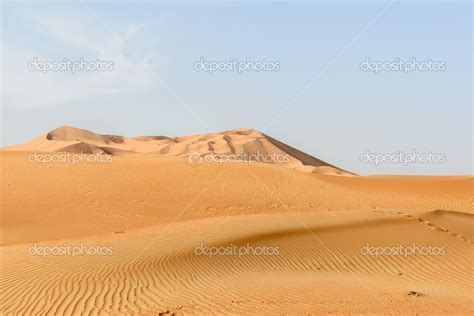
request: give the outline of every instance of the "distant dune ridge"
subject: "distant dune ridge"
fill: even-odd
[[[62,126],[24,144],[9,147],[4,150],[14,151],[65,152],[91,154],[105,154],[117,156],[153,156],[157,155],[183,157],[190,155],[199,155],[204,156],[212,154],[221,156],[230,155],[245,155],[260,158],[259,162],[273,163],[289,168],[309,173],[340,175],[354,175],[349,172],[341,169],[292,147],[254,129],[244,128],[214,133],[200,134],[178,137],[156,136],[140,136],[131,138],[122,136],[97,134],[90,131],[69,126]],[[277,161],[270,159],[277,155],[282,160]],[[262,157],[268,158],[266,161]],[[288,158],[282,162],[285,157]]]

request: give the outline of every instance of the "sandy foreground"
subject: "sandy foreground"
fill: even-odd
[[[117,155],[108,163],[57,163],[45,165],[28,161],[29,152],[0,151],[2,193],[0,311],[3,315],[96,315],[237,314],[300,315],[336,313],[401,314],[473,314],[474,283],[473,177],[383,177],[337,176],[297,170],[264,163],[190,164],[181,157]]]

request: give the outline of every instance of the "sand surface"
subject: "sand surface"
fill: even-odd
[[[315,168],[308,172],[295,167],[269,163],[188,163],[189,141],[180,139],[167,147],[176,154],[140,154],[141,145],[108,146],[121,140],[86,133],[78,143],[97,146],[99,154],[111,158],[110,162],[52,163],[47,165],[28,161],[32,150],[41,150],[42,153],[74,152],[70,147],[75,129],[41,137],[30,143],[0,151],[2,198],[0,286],[3,299],[0,302],[0,313],[5,315],[180,315],[239,314],[291,315],[328,314],[473,314],[474,290],[473,269],[474,250],[473,177],[358,177],[299,152],[292,152],[274,139],[266,143],[267,136],[257,136],[253,130],[239,140],[239,130],[228,133],[227,144],[219,147],[224,153],[229,143],[255,143],[245,138],[266,137],[257,144],[265,143],[267,153],[277,149],[291,153],[295,163]],[[41,256],[41,249],[75,248],[99,246],[104,255],[82,254]],[[405,253],[376,254],[365,250],[403,248]],[[146,137],[124,140],[124,142],[161,142],[171,140]],[[329,176],[317,168],[332,168]],[[114,147],[116,151],[100,152],[104,147]],[[207,141],[198,137],[195,145]],[[221,254],[209,255],[212,251],[224,251]],[[214,137],[224,139],[226,132]]]

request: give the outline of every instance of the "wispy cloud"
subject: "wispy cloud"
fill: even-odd
[[[80,6],[70,6],[42,9],[15,9],[12,13],[15,19],[22,20],[23,30],[8,30],[13,34],[17,33],[21,41],[12,36],[3,40],[3,57],[2,70],[4,79],[2,97],[5,105],[12,107],[38,107],[59,105],[93,97],[148,91],[158,83],[145,67],[125,50],[122,43],[113,36],[88,12]],[[27,69],[27,64],[35,58],[42,61],[77,60],[82,57],[86,60],[94,61],[98,59],[104,61],[113,61],[114,71],[84,71],[73,74],[66,72],[32,72]],[[121,22],[122,29],[114,30],[125,43],[134,39],[141,33],[140,40],[151,30],[150,23],[128,24]],[[134,40],[132,45],[135,53],[146,63],[157,58],[148,51],[142,50],[142,41]],[[6,27],[10,27],[7,22]]]

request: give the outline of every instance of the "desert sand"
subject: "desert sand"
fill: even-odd
[[[61,127],[24,144],[0,150],[2,199],[0,288],[2,295],[0,312],[5,315],[201,315],[248,314],[253,315],[364,314],[473,314],[474,286],[473,176],[359,176],[313,157],[253,129],[244,129],[185,137],[145,136],[131,138],[99,134],[70,127]],[[211,154],[229,155],[241,152],[288,155],[289,160],[283,163],[251,162],[204,162],[201,158]],[[66,155],[65,154],[107,158],[103,161],[42,163],[30,155]],[[81,244],[87,247],[99,246],[105,254],[80,253],[74,256],[65,253],[43,256],[38,249],[57,249],[66,245],[79,248]],[[404,247],[404,253],[376,254],[366,251],[377,247]],[[273,249],[270,253],[251,252],[265,247]],[[406,252],[416,247],[423,248],[417,253]],[[225,248],[225,253],[209,255]],[[429,253],[420,253],[431,247]]]

